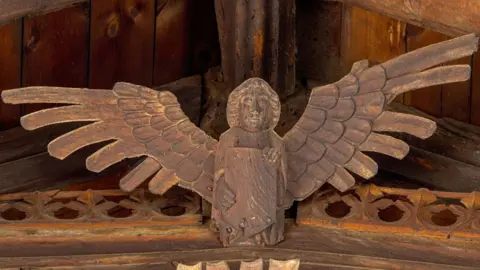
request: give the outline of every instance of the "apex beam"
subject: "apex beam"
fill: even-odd
[[[74,5],[79,3],[88,2],[88,0],[0,0],[0,25],[8,24],[11,21],[28,15],[41,14],[58,10]]]
[[[437,0],[336,0],[343,3],[355,6],[399,20],[418,26],[436,31],[449,36],[458,36],[469,33],[473,33],[480,34],[480,5],[480,1],[476,0],[457,0],[453,1]]]

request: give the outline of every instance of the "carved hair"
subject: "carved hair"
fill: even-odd
[[[278,123],[281,111],[281,105],[278,94],[273,90],[267,82],[260,78],[250,78],[245,81],[233,90],[229,96],[227,106],[227,120],[230,127],[240,126],[240,113],[241,97],[246,93],[253,91],[259,91],[263,94],[267,95],[269,99],[270,108],[269,118],[266,120],[269,121],[269,125],[268,125],[270,129],[274,128]]]

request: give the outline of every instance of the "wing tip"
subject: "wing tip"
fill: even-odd
[[[1,92],[0,97],[3,103],[10,103],[8,102],[9,92],[12,90],[5,90]]]
[[[135,188],[130,187],[124,183],[120,182],[119,185],[119,189],[124,192],[127,193],[128,193],[132,192]]]
[[[364,60],[360,60],[354,63],[353,64],[349,73],[350,74],[357,75],[361,72],[365,70],[369,67],[370,63],[371,62],[367,59],[362,59]]]
[[[362,179],[363,177],[365,180],[369,180],[376,176],[378,173],[378,166],[374,166],[376,167],[371,170],[366,170],[364,175],[362,175]]]
[[[33,124],[30,118],[31,117],[30,115],[32,114],[27,114],[29,115],[25,115],[20,118],[20,124],[24,129],[29,131],[34,130],[38,127],[37,126]]]
[[[437,123],[434,121],[429,119],[425,119],[425,126],[423,127],[423,131],[425,131],[418,134],[418,138],[423,139],[427,139],[433,135],[437,129]]]
[[[60,160],[64,160],[68,155],[69,154],[62,153],[61,149],[57,148],[56,145],[56,139],[53,139],[47,146],[48,153],[51,154],[49,155]]]
[[[460,70],[460,74],[458,80],[459,82],[464,81],[466,81],[470,79],[471,77],[472,69],[470,65],[466,64],[462,65],[457,65],[457,66]]]
[[[99,173],[105,169],[106,168],[103,168],[96,163],[94,159],[90,157],[88,157],[85,164],[87,169],[88,170],[95,173]]]
[[[1,94],[0,94],[2,102],[6,104],[16,104],[25,103],[20,100],[16,99],[16,95],[21,88],[19,89],[13,89],[5,90],[1,91]],[[23,89],[25,89],[24,87]]]
[[[396,153],[394,157],[398,159],[399,160],[403,160],[408,154],[410,150],[410,146],[406,143],[402,141],[403,143],[402,148],[397,152],[396,150],[395,153]]]
[[[136,85],[131,83],[122,81],[119,81],[115,83],[113,87],[113,89],[117,88],[126,87],[136,86]]]

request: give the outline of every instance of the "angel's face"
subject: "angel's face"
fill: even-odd
[[[241,97],[240,104],[240,117],[241,123],[243,128],[249,131],[256,132],[261,131],[266,129],[268,124],[267,118],[269,111],[270,105],[268,95],[264,94],[259,91],[248,91]]]

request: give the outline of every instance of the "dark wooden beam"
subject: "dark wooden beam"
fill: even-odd
[[[24,16],[36,14],[41,14],[58,10],[80,3],[86,2],[89,0],[0,0],[0,25],[6,24],[10,21]]]
[[[368,153],[379,164],[379,168],[405,177],[412,180],[420,183],[431,189],[459,192],[470,192],[480,189],[480,155],[480,127],[447,118],[436,118],[411,107],[403,105],[394,101],[387,110],[396,112],[403,113],[425,117],[435,121],[437,125],[437,129],[433,135],[427,139],[423,140],[404,133],[387,133],[408,143],[410,147],[409,153],[402,161],[382,155],[373,153]],[[379,186],[383,183],[378,182]]]
[[[215,6],[222,62],[221,67],[224,81],[230,91],[245,80],[252,77],[260,77],[266,80],[281,97],[291,94],[295,86],[295,0],[259,0],[255,1],[235,0],[215,0]]]
[[[364,9],[384,15],[418,26],[436,31],[449,36],[458,36],[474,32],[480,35],[480,18],[478,15],[480,12],[480,2],[476,0],[457,0],[453,1],[435,0],[337,0],[343,3],[360,7]]]

